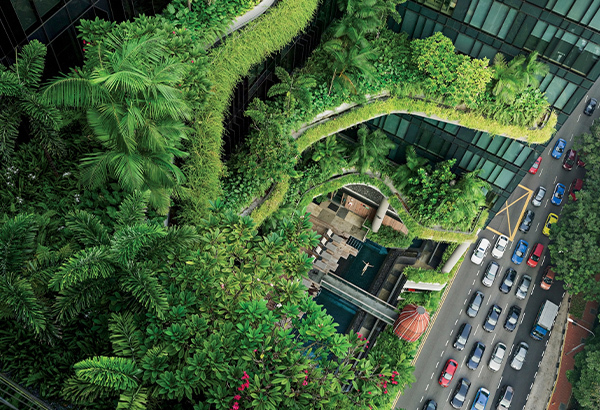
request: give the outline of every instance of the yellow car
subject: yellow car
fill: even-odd
[[[542,232],[544,236],[549,236],[551,225],[557,222],[558,220],[558,215],[554,214],[555,213],[550,213],[547,218],[545,225]]]

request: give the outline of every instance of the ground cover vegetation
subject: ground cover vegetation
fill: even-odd
[[[600,405],[600,382],[597,376],[600,364],[600,342],[595,337],[587,337],[584,349],[575,355],[575,365],[573,370],[567,371],[567,377],[573,388],[573,394],[572,399],[576,400],[576,406],[584,410],[590,410],[597,409]],[[600,326],[596,326],[592,331],[596,334],[600,334]]]

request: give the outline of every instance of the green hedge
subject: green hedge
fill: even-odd
[[[290,176],[285,176],[283,180],[275,186],[269,197],[263,202],[259,208],[252,212],[252,219],[257,225],[261,225],[263,221],[274,213],[278,209],[284,198],[290,186]]]
[[[187,197],[182,204],[182,216],[187,223],[195,224],[207,214],[209,207],[209,201],[221,196],[220,178],[225,172],[220,158],[224,128],[225,113],[230,103],[233,91],[239,82],[253,66],[263,61],[271,54],[283,48],[308,25],[315,14],[320,0],[282,0],[277,6],[225,40],[224,44],[211,50],[209,54],[211,65],[209,80],[214,85],[205,108],[198,116],[195,135],[191,137],[187,149],[190,154],[183,168],[187,179]]]

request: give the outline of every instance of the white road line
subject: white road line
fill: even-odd
[[[497,335],[495,332],[491,343],[493,345],[495,338]]]
[[[488,298],[488,300],[486,304],[486,306],[489,305],[491,298],[492,297]]]
[[[436,365],[436,369],[439,365],[440,361],[438,361]]]
[[[473,289],[469,289],[468,295],[470,295],[472,290]]]
[[[467,302],[467,297],[464,302],[465,305]]]
[[[452,336],[454,329],[450,332],[450,336]]]
[[[440,355],[440,357],[442,357],[444,353],[444,351],[442,351]]]
[[[538,221],[538,223],[534,232],[538,232],[537,231],[539,228],[540,223]]]
[[[541,359],[538,363],[538,369],[539,371],[539,367],[541,366]],[[537,371],[536,374],[534,377],[534,379],[536,375],[537,377]]]
[[[474,285],[476,280],[474,278],[472,285]]]
[[[501,376],[497,389],[499,389],[502,381],[502,377]]]
[[[566,292],[567,291],[563,292],[562,296],[564,299],[564,296]]]
[[[531,390],[533,386],[533,381],[530,386],[530,390]]]
[[[579,122],[580,118],[581,118],[581,114],[579,114],[577,122]]]
[[[476,274],[476,275],[480,275],[479,274],[481,270],[479,269]]]
[[[459,315],[462,314],[463,310],[462,308],[459,313]]]
[[[420,401],[421,403],[423,401],[424,397],[423,395]]]
[[[546,201],[546,205],[545,203],[544,208],[546,208],[548,204],[549,200],[548,198]]]
[[[504,310],[505,312],[508,307],[508,303],[507,303],[503,310]]]
[[[555,176],[555,179],[553,184],[556,184],[557,178],[557,176]]]
[[[429,385],[428,383],[425,390],[428,390],[429,386]]]
[[[447,400],[448,402],[452,394],[452,392],[450,392],[447,398]]]
[[[534,380],[537,376],[538,372],[536,371],[534,375]]]
[[[544,357],[545,351],[544,349],[542,352],[542,357]]]
[[[477,325],[477,327],[474,333],[474,336],[476,334],[478,330],[480,325]]]
[[[541,168],[538,174],[538,177],[542,178],[541,177],[543,171],[543,168]]]
[[[522,324],[522,323],[524,319],[525,314],[524,312],[521,318],[520,324]]]
[[[510,353],[511,354],[514,347],[514,343],[511,347],[509,354],[510,357]]]
[[[541,265],[543,265],[545,260],[545,254],[544,257],[542,259]]]
[[[533,295],[533,291],[535,288],[536,285],[535,282],[533,286],[530,294]],[[563,296],[564,298],[564,294],[563,292]]]
[[[455,322],[455,326],[456,325],[458,321],[458,317]]]
[[[446,347],[448,345],[449,341],[448,339],[445,345]]]
[[[430,378],[431,379],[433,379],[434,374],[433,372]]]
[[[574,136],[574,134],[572,134],[570,138],[570,140],[571,142]]]
[[[478,375],[478,377],[479,379],[484,368],[484,366],[482,366],[480,371]]]
[[[546,340],[545,345],[546,347],[548,344],[548,340]]]

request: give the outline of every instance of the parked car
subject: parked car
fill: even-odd
[[[465,378],[461,378],[454,392],[450,403],[453,407],[457,409],[461,408],[464,403],[471,384],[469,380]]]
[[[570,185],[569,190],[569,194],[573,200],[574,201],[578,200],[577,199],[575,194],[581,190],[583,185],[583,180],[576,177]]]
[[[522,300],[526,298],[528,291],[532,281],[532,278],[528,275],[524,274],[526,275],[522,275],[518,285],[516,289],[516,298],[520,300]]]
[[[471,410],[485,410],[489,397],[490,393],[486,388],[482,387],[478,390],[478,391],[475,397],[474,401],[472,405]]]
[[[513,255],[511,259],[513,263],[519,265],[521,264],[526,253],[528,248],[528,244],[525,240],[521,239],[517,244],[513,253]]]
[[[483,325],[483,329],[488,332],[494,331],[500,316],[502,312],[502,308],[495,304],[490,307],[487,315]]]
[[[514,389],[509,385],[505,385],[502,390],[498,399],[497,405],[497,409],[495,410],[508,410],[512,402],[512,400],[514,396]]]
[[[506,354],[507,348],[505,344],[498,342],[491,356],[489,361],[488,366],[492,371],[498,371],[501,367],[503,361]]]
[[[546,220],[544,227],[542,231],[542,235],[549,236],[551,225],[557,222],[559,218],[557,214],[553,213],[549,213],[549,214]]]
[[[591,98],[588,103],[584,109],[584,114],[591,116],[596,108],[598,103],[596,99],[595,98]]]
[[[453,378],[459,364],[453,359],[449,359],[446,364],[440,375],[438,383],[443,387],[448,387]]]
[[[480,342],[476,342],[471,351],[467,359],[467,367],[472,370],[476,370],[480,364],[481,360],[486,348],[484,344]]]
[[[518,323],[519,318],[521,313],[521,309],[519,306],[513,305],[509,310],[504,324],[504,328],[508,331],[510,332],[514,331]]]
[[[520,370],[525,362],[529,346],[524,342],[520,342],[513,356],[510,366],[516,370]]]
[[[542,161],[542,156],[539,156],[535,162],[532,165],[529,170],[529,173],[534,174],[536,174],[539,168]]]
[[[503,256],[509,241],[509,238],[504,235],[500,235],[497,240],[495,245],[491,253],[493,258],[499,259]]]
[[[521,223],[518,229],[523,233],[527,233],[530,229],[532,223],[535,216],[534,212],[530,210],[526,210],[526,211],[521,221]]]
[[[460,351],[462,351],[466,345],[468,341],[472,328],[472,326],[468,323],[463,323],[459,329],[454,342],[453,347]]]
[[[422,410],[437,410],[437,404],[434,400],[430,399],[424,405]]]
[[[541,281],[540,285],[541,289],[545,290],[549,290],[553,282],[555,277],[555,273],[553,271],[551,266],[547,266],[544,271]]]
[[[532,199],[532,205],[537,207],[541,206],[542,201],[546,193],[546,188],[542,186],[540,186],[536,191],[534,196]]]
[[[477,314],[483,302],[484,296],[483,292],[477,291],[476,291],[472,297],[470,302],[467,308],[466,314],[470,317],[472,318],[476,317]]]
[[[553,158],[558,159],[562,156],[563,153],[566,146],[566,141],[561,138],[556,142],[551,154]]]
[[[497,274],[500,269],[500,267],[498,263],[494,261],[490,261],[484,273],[482,280],[482,284],[487,287],[491,287],[497,275]]]
[[[531,250],[529,258],[527,262],[527,265],[531,267],[536,267],[543,253],[544,249],[544,245],[540,243],[537,243]]]
[[[551,203],[558,206],[561,205],[562,201],[566,188],[562,183],[558,183],[555,188],[551,201]]]
[[[577,152],[572,149],[567,150],[567,151],[563,160],[563,168],[568,171],[572,170],[574,166],[577,162]]]
[[[478,265],[481,265],[485,256],[490,245],[490,244],[489,240],[485,238],[481,238],[473,252],[471,259],[472,262]]]
[[[516,278],[517,272],[512,268],[508,268],[505,273],[503,280],[500,285],[499,288],[501,292],[506,294],[509,293],[512,288],[513,285]]]

